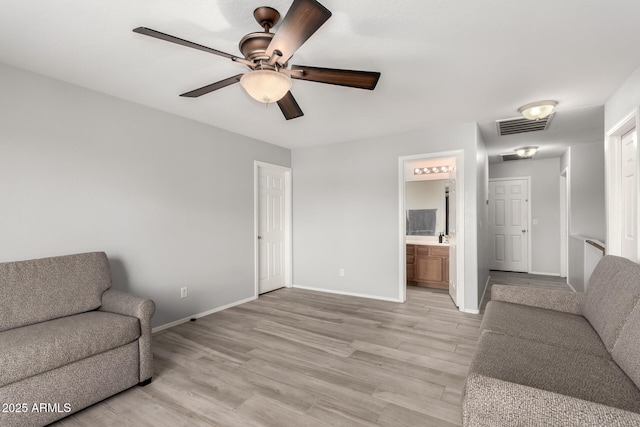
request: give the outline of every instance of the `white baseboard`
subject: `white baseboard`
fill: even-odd
[[[572,290],[572,291],[577,293],[577,292],[573,286],[568,282],[568,281],[567,279],[567,284]]]
[[[466,313],[473,314],[479,314],[480,312],[480,310],[478,309],[460,309],[459,311]]]
[[[391,298],[372,295],[355,293],[338,291],[319,288],[301,286],[293,285],[292,287],[294,288],[315,291],[335,294],[365,298],[385,301],[396,302],[401,303],[402,301],[397,298]]]
[[[540,275],[551,276],[560,277],[560,273],[555,273],[541,272],[531,271],[527,274],[533,274]]]
[[[253,296],[248,298],[238,301],[219,307],[187,317],[153,328],[152,329],[152,334],[178,325],[189,321],[193,318],[199,318],[239,305],[255,300],[258,297]]]
[[[486,281],[483,293],[482,292],[482,296],[479,304],[481,307],[484,300],[486,292],[488,288],[489,283],[491,278],[491,275],[489,275]]]

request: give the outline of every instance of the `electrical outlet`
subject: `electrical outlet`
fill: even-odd
[[[339,271],[339,275],[340,277],[344,277],[345,275],[345,270],[341,268]]]
[[[180,298],[186,298],[188,294],[187,287],[182,287],[180,290]]]

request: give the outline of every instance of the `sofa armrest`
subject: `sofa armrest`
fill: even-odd
[[[507,302],[575,314],[582,314],[582,307],[584,299],[584,294],[568,291],[537,288],[531,288],[519,286],[497,285],[492,285],[491,292],[491,300]]]
[[[568,426],[621,426],[640,425],[640,414],[560,394],[505,381],[477,374],[469,374],[465,386],[463,402],[463,425],[469,427],[514,425],[523,426],[557,425]]]
[[[138,318],[140,322],[141,335],[139,339],[140,361],[140,383],[149,380],[152,376],[153,371],[152,364],[151,339],[151,318],[155,311],[155,305],[152,300],[140,298],[119,290],[109,289],[102,294],[102,305],[99,310]]]

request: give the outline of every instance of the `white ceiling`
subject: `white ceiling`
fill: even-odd
[[[306,116],[286,122],[275,103],[267,108],[247,96],[237,84],[196,99],[180,98],[179,94],[245,71],[244,66],[217,56],[132,33],[134,27],[145,26],[236,55],[238,42],[245,33],[261,30],[251,15],[256,6],[274,6],[284,16],[292,1],[288,0],[113,0],[99,2],[83,0],[2,0],[0,19],[0,62],[8,64],[289,148],[334,143],[400,133],[435,126],[478,121],[491,157],[523,145],[542,145],[537,158],[556,156],[570,143],[603,140],[603,104],[640,63],[640,0],[540,0],[533,2],[506,0],[320,0],[334,15],[293,57],[291,64],[376,71],[383,73],[374,92],[295,80],[292,91]],[[497,137],[494,120],[517,116],[518,106],[542,99],[558,100],[557,113],[548,131],[509,137]]]

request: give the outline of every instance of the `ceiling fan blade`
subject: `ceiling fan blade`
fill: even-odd
[[[288,120],[303,116],[304,114],[300,108],[297,102],[290,91],[281,99],[277,103],[286,119]]]
[[[286,63],[300,46],[326,22],[332,16],[331,12],[315,0],[294,0],[294,1],[266,50],[266,53],[270,58],[276,50],[282,58],[277,61],[281,65]]]
[[[292,78],[317,82],[357,88],[372,90],[376,87],[378,81],[381,74],[377,72],[350,70],[335,69],[303,66],[292,65],[290,70],[294,71],[290,75]],[[302,73],[295,71],[300,69]]]
[[[167,34],[151,29],[144,27],[140,27],[133,29],[133,33],[134,32],[156,38],[177,44],[188,47],[203,51],[224,57],[235,61],[240,58],[233,55],[211,48],[192,42]]]
[[[179,96],[183,97],[188,97],[193,98],[198,97],[239,82],[243,74],[239,74],[228,78],[192,91],[184,93]]]

